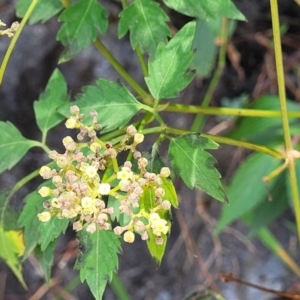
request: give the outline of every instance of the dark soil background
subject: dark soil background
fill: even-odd
[[[210,199],[200,192],[188,190],[179,180],[175,182],[180,198],[180,209],[174,212],[174,221],[165,256],[161,266],[157,268],[148,253],[144,242],[138,240],[132,245],[125,244],[120,259],[119,275],[132,300],[180,300],[193,291],[203,292],[208,288],[218,289],[228,300],[276,299],[272,295],[234,283],[222,283],[218,277],[219,273],[233,273],[235,277],[273,289],[286,290],[296,286],[299,281],[276,257],[261,245],[260,241],[247,239],[247,230],[240,222],[236,222],[217,237],[212,236],[212,232],[222,204]],[[59,56],[63,49],[55,38],[59,25],[54,19],[44,24],[27,26],[22,33],[8,66],[0,92],[0,120],[9,120],[17,126],[24,136],[33,139],[40,138],[34,118],[32,105],[44,88],[57,63]],[[225,70],[212,100],[214,105],[220,105],[223,97],[232,98],[247,94],[252,100],[263,94],[277,94],[271,43],[271,20],[268,0],[235,0],[236,5],[247,16],[248,22],[240,22],[229,44]],[[41,271],[34,257],[30,257],[24,264],[24,278],[30,290],[25,291],[4,263],[0,261],[0,300],[45,299],[94,299],[84,284],[79,284],[69,292],[65,288],[78,274],[72,270],[78,250],[74,234],[70,229],[60,240],[53,269],[53,287],[49,288],[45,285]],[[283,44],[287,83],[287,92],[290,99],[300,102],[300,7],[292,0],[279,0],[281,20],[289,26],[282,40]],[[71,95],[78,93],[84,85],[93,84],[96,78],[103,77],[112,80],[122,80],[109,64],[95,48],[92,47],[79,55],[72,61],[58,66],[67,80]],[[127,38],[117,40],[117,19],[120,9],[119,1],[101,0],[111,14],[111,24],[108,34],[101,39],[126,69],[139,82],[144,81],[137,62]],[[19,166],[0,176],[0,188],[3,189],[14,185],[14,183],[47,161],[47,157],[40,151],[34,150],[25,157]],[[214,153],[225,182],[229,182],[233,172],[247,153],[233,147],[224,147]],[[292,213],[287,211],[271,228],[273,232],[293,255],[298,254],[297,237],[281,225],[284,220],[294,221]],[[207,89],[209,79],[197,78],[187,89],[180,101],[187,103],[200,103]],[[0,0],[0,19],[9,25],[16,20],[14,8],[16,1]],[[65,135],[65,129],[61,126],[52,132],[49,143],[52,148],[60,149],[61,138]],[[169,114],[169,118],[179,127],[185,128],[193,121],[190,117]],[[23,197],[34,188],[36,182],[23,189],[12,201],[15,206],[21,208]],[[178,28],[188,20],[172,11],[172,25]],[[9,40],[5,37],[0,37],[0,59],[4,56]],[[109,286],[103,299],[108,300],[118,299]],[[208,123],[207,131],[219,123],[217,118],[211,118]]]

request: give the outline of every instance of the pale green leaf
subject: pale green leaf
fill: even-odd
[[[246,160],[235,173],[231,183],[227,191],[229,201],[229,205],[224,206],[221,216],[219,219],[216,231],[219,232],[226,226],[246,213],[249,212],[259,205],[263,200],[267,198],[268,190],[271,190],[277,181],[272,179],[267,185],[262,181],[263,177],[268,175],[272,171],[278,167],[281,161],[273,157],[260,153],[256,153],[249,156]]]
[[[82,50],[88,48],[95,39],[96,39],[98,32],[104,34],[108,27],[107,13],[97,0],[80,0],[66,9],[60,16],[58,20],[64,22],[57,35],[57,39],[62,42],[63,45],[66,46],[66,50],[60,58],[60,62],[64,62],[69,60],[78,54]]]
[[[40,247],[41,246],[37,246],[35,249],[34,253],[36,258],[37,258],[44,273],[45,279],[48,284],[51,278],[51,272],[54,260],[54,252],[57,244],[57,240],[55,240],[51,242],[43,252]]]
[[[89,123],[90,121],[89,115],[91,111],[96,111],[98,114],[98,121],[101,125],[103,129],[101,132],[107,132],[122,126],[126,125],[129,120],[142,108],[142,104],[138,102],[135,98],[123,85],[103,79],[99,79],[97,82],[98,86],[91,86],[85,87],[82,94],[80,94],[75,102],[72,102],[72,105],[76,105],[80,108],[80,112],[86,116],[85,122]],[[68,118],[70,115],[70,105],[66,105],[59,111]]]
[[[161,237],[163,238],[163,243],[161,244],[157,244],[156,241],[156,235],[153,234],[152,230],[148,230],[147,232],[149,237],[147,241],[147,246],[150,254],[154,260],[157,266],[159,266],[164,255],[167,242],[167,235],[162,233]],[[150,189],[145,188],[143,193],[140,199],[140,204],[142,210],[143,208],[146,212],[150,213],[151,209],[157,206],[157,204],[155,201],[156,198],[154,190],[149,188]],[[171,227],[171,216],[170,211],[160,209],[156,211],[162,219],[166,220],[168,223],[169,231]]]
[[[159,44],[154,58],[149,60],[149,77],[145,78],[148,87],[152,95],[155,99],[168,98],[173,98],[179,95],[180,92],[190,83],[194,76],[194,74],[188,70],[193,60],[192,42],[193,42],[195,32],[196,24],[195,22],[189,22],[170,40],[168,44]]]
[[[217,149],[218,145],[211,140],[200,136],[199,134],[188,134],[177,138],[172,138],[169,147],[169,154],[170,160],[176,175],[181,177],[187,186],[191,189],[195,187],[205,192],[209,195],[220,201],[227,201],[227,198],[220,180],[221,176],[215,167],[216,161],[212,155],[205,151],[207,149]]]
[[[159,7],[158,3],[151,0],[136,0],[121,12],[118,28],[118,32],[119,38],[123,37],[130,29],[130,39],[132,47],[135,50],[138,45],[142,52],[154,56],[157,46],[161,42],[167,42],[167,37],[170,36],[170,30],[166,23],[169,19],[165,12]]]
[[[205,19],[213,19],[217,17],[225,17],[233,19],[242,20],[246,20],[244,15],[239,11],[231,0],[183,0],[185,1],[179,0],[163,0],[164,3],[169,7],[183,14],[193,17],[197,17]]]
[[[68,102],[67,87],[65,80],[61,72],[57,68],[50,78],[46,87],[45,92],[40,95],[39,100],[34,102],[34,108],[37,124],[44,136],[45,136],[50,129],[54,127],[58,124],[65,119],[62,115],[57,112],[58,108]]]
[[[0,121],[0,173],[5,170],[10,169],[18,163],[31,147],[37,146],[37,142],[24,138],[16,127],[12,123],[8,122],[4,122]]]
[[[80,277],[82,282],[86,280],[87,283],[96,299],[101,300],[107,283],[112,279],[113,272],[115,272],[118,266],[118,257],[117,255],[120,251],[120,239],[112,231],[104,230],[98,230],[94,233],[88,233],[84,229],[78,233],[79,245],[82,252],[79,255],[75,266],[80,272]]]
[[[3,259],[12,271],[24,288],[26,288],[26,284],[23,277],[22,272],[22,266],[19,257],[23,255],[25,249],[23,233],[17,228],[17,216],[9,205],[9,199],[8,197],[11,190],[0,191],[0,244],[1,245],[0,258]]]
[[[39,0],[29,18],[29,24],[34,24],[38,22],[45,22],[57,14],[63,9],[63,5],[61,0]],[[18,17],[23,18],[27,10],[32,2],[32,0],[19,0],[16,5],[17,15]]]

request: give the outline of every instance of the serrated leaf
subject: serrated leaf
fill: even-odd
[[[43,211],[43,201],[40,196],[36,191],[27,195],[25,199],[25,205],[19,218],[18,222],[21,227],[24,227],[24,236],[26,248],[23,257],[24,261],[32,252],[36,246],[40,237],[40,233],[38,229],[40,223],[41,223],[37,217],[37,214]]]
[[[41,244],[41,250],[44,251],[52,241],[53,241],[62,233],[64,233],[69,223],[69,219],[59,219],[54,216],[47,222],[43,223],[38,219],[37,214],[43,211],[43,202],[48,198],[42,198],[36,190],[28,195],[25,199],[25,205],[20,216],[19,221],[20,226],[24,228],[24,232],[26,248],[23,259],[25,259],[33,250],[37,244]],[[47,186],[51,183],[49,182],[43,184],[43,186]]]
[[[198,76],[205,76],[209,75],[211,71],[216,58],[217,51],[217,47],[215,41],[215,37],[207,21],[200,19],[196,20],[196,28],[195,37],[193,41],[193,48],[196,49],[194,58],[193,62],[193,66],[195,69]]]
[[[176,175],[181,177],[187,186],[191,189],[195,187],[205,192],[209,195],[222,202],[227,200],[223,187],[220,181],[221,176],[215,167],[216,161],[212,155],[205,151],[207,149],[216,149],[219,147],[216,143],[209,139],[199,136],[199,134],[189,134],[176,138],[172,138],[169,147],[169,155],[171,163]]]
[[[104,34],[108,27],[107,11],[101,6],[97,0],[79,0],[78,2],[70,6],[60,15],[59,20],[60,21],[64,22],[57,35],[57,39],[62,42],[63,45],[66,46],[66,50],[60,58],[60,62],[65,62],[77,55],[80,51],[89,47],[96,38],[98,32]]]
[[[167,37],[170,36],[170,30],[166,23],[169,19],[166,13],[159,6],[159,4],[151,0],[136,0],[121,12],[118,28],[118,32],[119,38],[123,37],[130,29],[130,39],[132,47],[135,50],[138,45],[143,53],[147,53],[151,56],[154,56],[157,46],[161,42],[167,42]]]
[[[58,108],[68,102],[67,87],[64,77],[60,71],[57,68],[53,73],[49,80],[44,93],[40,94],[39,100],[34,102],[34,108],[36,120],[38,126],[42,132],[43,136],[46,136],[47,132],[65,119],[61,114],[58,113]]]
[[[94,296],[97,300],[101,299],[107,284],[112,278],[113,272],[118,268],[118,257],[117,255],[120,251],[120,240],[112,231],[98,230],[94,233],[88,233],[84,229],[77,234],[82,251],[79,255],[75,266],[80,272],[80,277],[82,282],[86,280]]]
[[[278,167],[281,161],[273,157],[258,153],[254,153],[248,157],[235,173],[231,183],[227,191],[229,201],[229,205],[223,207],[222,213],[217,225],[216,232],[220,232],[223,228],[246,213],[252,210],[260,204],[263,200],[267,198],[268,189],[271,190],[276,183],[276,180],[271,180],[267,185],[263,183],[262,178]]]
[[[19,258],[24,252],[25,247],[23,233],[17,229],[17,216],[9,205],[9,201],[8,197],[11,189],[0,192],[0,243],[1,247],[0,256],[10,268],[24,288],[26,288],[26,284],[23,278],[22,273],[22,266],[20,262]]]
[[[196,23],[194,22],[190,22],[184,26],[166,45],[162,43],[158,45],[154,58],[149,60],[149,77],[145,78],[148,87],[152,95],[155,99],[168,98],[173,98],[179,95],[180,92],[190,83],[194,76],[194,74],[188,70],[193,59],[192,43],[194,38]]]
[[[49,282],[51,278],[51,272],[53,264],[54,258],[54,251],[56,247],[57,243],[57,240],[53,240],[43,252],[39,246],[36,247],[34,252],[36,257],[37,258],[44,273],[46,282],[49,283]]]
[[[163,0],[164,3],[169,7],[183,14],[193,17],[197,17],[205,19],[212,19],[218,17],[225,17],[233,19],[242,20],[246,20],[244,15],[239,11],[231,0],[211,0],[207,1],[201,0],[184,0],[186,1],[178,0]]]
[[[155,261],[156,265],[159,266],[164,255],[167,242],[167,235],[162,233],[161,236],[163,239],[163,243],[161,244],[157,244],[156,241],[156,235],[153,234],[152,230],[148,230],[147,232],[149,237],[147,241],[147,246],[150,254]],[[141,209],[144,209],[148,214],[151,210],[151,209],[157,206],[157,203],[155,203],[155,199],[156,199],[155,193],[153,189],[145,189],[140,199],[141,205],[140,203]],[[156,211],[162,219],[166,220],[168,223],[169,231],[171,227],[171,221],[170,223],[171,218],[170,211],[168,211],[160,209]]]
[[[35,146],[37,146],[37,142],[35,141],[24,138],[16,127],[12,123],[8,122],[4,122],[0,121],[0,173],[8,169],[10,169],[19,162],[29,149]]]
[[[80,108],[80,112],[85,115],[87,124],[90,122],[89,116],[91,111],[97,111],[98,115],[98,121],[101,125],[103,129],[101,132],[107,132],[122,126],[126,125],[129,120],[143,107],[128,90],[123,85],[103,79],[99,79],[97,82],[97,86],[89,86],[84,88],[83,93],[79,95],[76,101],[71,103],[76,105]],[[62,109],[58,110],[65,116],[69,118],[70,114],[69,105],[65,105]]]
[[[69,220],[64,218],[65,219],[59,219],[55,216],[54,216],[47,222],[40,222],[38,230],[39,230],[40,234],[39,243],[41,246],[41,250],[44,251],[48,246],[48,245],[61,235],[63,232],[64,234],[69,224]]]
[[[57,14],[63,9],[63,5],[61,0],[39,0],[29,18],[29,24],[34,24],[38,22],[45,22]],[[30,5],[32,1],[33,0],[19,0],[16,5],[17,15],[18,17],[23,18]]]

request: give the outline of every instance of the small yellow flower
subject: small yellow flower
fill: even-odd
[[[84,208],[91,208],[93,204],[93,202],[92,198],[88,197],[83,197],[81,201],[81,206]]]
[[[45,179],[47,179],[51,178],[52,174],[51,173],[51,169],[47,166],[42,166],[39,172],[40,176],[41,176]]]
[[[76,119],[72,117],[70,117],[65,123],[66,128],[71,129],[78,128],[79,126],[79,125]]]
[[[125,232],[125,233],[123,237],[124,241],[129,243],[133,243],[135,239],[135,236],[133,232],[132,231],[129,231]]]
[[[57,198],[53,198],[51,201],[51,205],[56,208],[60,208],[61,207],[61,203],[59,202]]]
[[[37,215],[40,221],[44,222],[48,222],[51,218],[51,214],[50,213],[45,211],[45,212],[40,213]]]
[[[85,169],[85,173],[89,176],[87,177],[93,178],[95,177],[97,173],[97,169],[93,166],[88,166],[86,170]]]
[[[108,195],[110,191],[111,187],[109,183],[101,183],[99,186],[99,193],[102,195]]]
[[[134,143],[136,145],[142,143],[144,140],[144,135],[140,133],[135,133],[134,138],[133,144]]]
[[[38,192],[42,197],[46,197],[52,194],[52,190],[48,187],[44,186],[40,188]]]

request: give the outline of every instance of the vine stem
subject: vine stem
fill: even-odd
[[[291,189],[295,213],[298,237],[300,243],[300,210],[299,193],[298,189],[296,172],[295,163],[295,158],[291,154],[293,151],[293,147],[291,139],[286,99],[285,86],[285,82],[283,64],[281,43],[280,28],[278,8],[278,4],[277,0],[270,0],[272,23],[273,36],[274,42],[277,77],[279,95],[282,117],[282,121],[284,134],[284,138],[286,151],[286,155],[288,160],[288,167],[290,179]]]
[[[32,12],[37,4],[39,0],[32,0],[32,1],[29,7],[16,32],[13,37],[7,50],[1,65],[0,70],[0,86],[1,86],[6,68],[10,57],[12,53],[18,39],[24,27]]]
[[[163,107],[163,110],[167,112],[187,113],[194,114],[217,115],[224,115],[244,117],[252,117],[279,118],[282,116],[281,111],[271,110],[244,109],[235,108],[205,107],[196,106],[192,105],[174,104],[169,104],[167,107]],[[289,118],[300,118],[300,112],[286,112]]]

